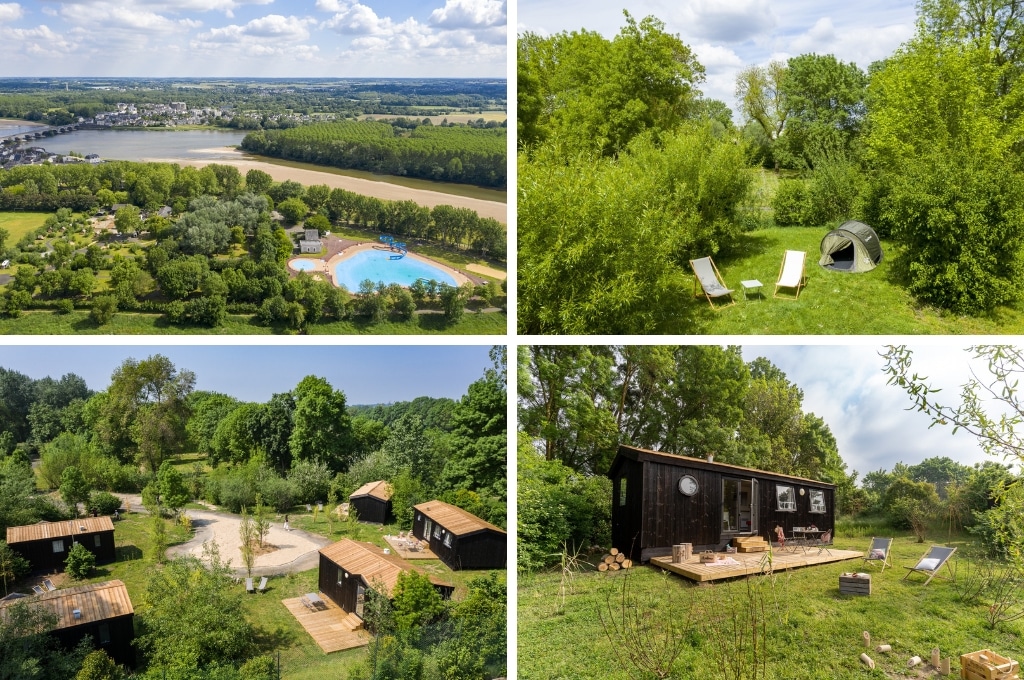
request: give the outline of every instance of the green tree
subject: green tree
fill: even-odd
[[[4,596],[8,596],[8,583],[17,579],[27,574],[31,571],[31,564],[19,554],[9,547],[6,541],[0,540],[0,577],[3,581],[4,587]]]
[[[248,191],[257,194],[263,194],[267,192],[273,183],[273,178],[267,173],[261,170],[255,169],[249,169],[245,176],[245,186]]]
[[[82,664],[82,660],[88,650],[83,646],[70,651],[53,644],[53,640],[48,631],[53,630],[58,622],[58,616],[47,609],[20,602],[16,602],[5,608],[5,615],[0,621],[0,677],[15,680],[31,678],[73,678]]]
[[[277,209],[289,223],[296,224],[303,220],[309,211],[309,208],[303,200],[297,197],[293,197],[285,200],[278,204]]]
[[[82,503],[87,509],[91,488],[82,473],[76,466],[69,466],[63,470],[61,476],[60,493],[62,498],[75,517],[79,516],[78,504]]]
[[[112,295],[99,295],[93,301],[93,305],[90,311],[90,319],[98,326],[103,326],[108,324],[112,321],[117,310],[117,298]]]
[[[443,600],[427,576],[415,571],[404,571],[398,575],[396,584],[391,593],[392,597],[395,624],[399,633],[410,633],[434,621],[445,613],[446,608]]]
[[[121,680],[125,677],[122,669],[102,650],[95,650],[87,655],[83,660],[82,665],[74,680]]]
[[[176,513],[190,500],[189,493],[181,474],[175,466],[166,459],[160,466],[156,478],[156,484],[159,491],[161,504]]]
[[[289,439],[289,446],[293,460],[305,460],[320,459],[334,471],[345,471],[350,464],[351,442],[352,437],[350,417],[346,410],[345,393],[333,389],[325,379],[314,376],[305,376],[293,391],[295,407],[292,417],[293,427]]]
[[[786,65],[777,61],[772,61],[766,66],[750,66],[740,71],[737,76],[735,93],[740,105],[740,110],[746,121],[756,123],[773,151],[775,143],[784,133],[789,112],[784,85],[787,75]],[[775,168],[779,169],[779,161],[773,157]]]
[[[96,561],[95,555],[80,543],[75,542],[69,551],[65,563],[65,570],[72,578],[80,580],[89,577],[95,567]]]
[[[115,225],[116,229],[119,234],[131,234],[136,235],[142,228],[142,222],[139,209],[133,205],[125,205],[117,210],[115,214]]]

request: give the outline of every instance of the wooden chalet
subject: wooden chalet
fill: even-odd
[[[349,498],[350,507],[355,509],[357,519],[362,522],[385,524],[393,522],[394,518],[392,510],[392,486],[386,481],[376,481],[365,484],[352,493]]]
[[[34,570],[63,571],[67,555],[74,543],[80,543],[94,554],[98,565],[114,562],[116,558],[116,552],[113,523],[109,515],[56,522],[40,522],[36,524],[11,527],[7,527],[6,540],[9,546],[28,560]]]
[[[363,618],[367,591],[373,591],[390,598],[399,576],[403,572],[425,573],[400,557],[373,544],[349,539],[343,539],[320,550],[319,581],[319,590],[344,610]],[[427,576],[444,599],[449,599],[455,587],[433,576]]]
[[[20,605],[38,608],[56,615],[57,619],[56,627],[47,633],[55,639],[67,650],[73,649],[85,636],[92,636],[95,648],[104,650],[115,662],[130,667],[135,666],[134,639],[134,610],[124,583],[118,579],[50,591],[38,596],[11,601],[0,601],[0,620],[5,618],[10,607]]]
[[[612,514],[612,540],[614,546],[635,560],[645,561],[670,554],[673,544],[692,543],[694,551],[721,550],[735,539],[753,539],[757,537],[769,542],[775,541],[775,526],[781,526],[789,537],[794,527],[815,526],[824,532],[835,528],[835,486],[829,483],[689,457],[656,452],[623,445],[619,449],[608,473],[613,483]]]
[[[412,532],[415,537],[429,544],[429,548],[439,559],[453,570],[470,569],[504,569],[506,565],[507,536],[505,531],[456,506],[436,500],[414,506],[415,512]]]

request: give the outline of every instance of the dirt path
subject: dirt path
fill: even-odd
[[[466,269],[483,275],[503,281],[507,278],[507,273],[505,272],[482,265],[472,263],[466,265]]]

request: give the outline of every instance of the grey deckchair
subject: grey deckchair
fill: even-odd
[[[732,296],[733,290],[726,287],[719,272],[710,257],[689,260],[695,276],[694,285],[695,298],[701,296],[696,292],[698,283],[713,309],[717,309],[711,299],[728,296],[730,301],[726,307],[736,303]]]
[[[53,591],[57,590],[56,586],[52,582],[50,579],[45,579],[43,582],[43,586],[49,591]]]
[[[779,297],[779,288],[792,288],[795,292],[794,299],[798,299],[801,289],[806,283],[805,267],[806,255],[805,251],[797,251],[787,250],[781,265],[778,280],[775,286],[774,297]]]
[[[253,583],[253,579],[251,577],[245,579],[246,593],[253,593],[255,592]]]
[[[257,592],[262,594],[266,590],[268,579],[265,575],[261,580],[256,590]]]
[[[954,547],[932,546],[929,550],[914,567],[904,567],[909,570],[903,580],[905,580],[912,574],[916,572],[921,572],[929,575],[925,583],[926,586],[934,577],[942,578],[946,577],[938,576],[938,572],[944,564],[949,569],[952,578],[952,570],[948,564],[948,560],[957,549]]]
[[[894,538],[885,538],[873,537],[867,555],[862,559],[866,562],[873,561],[880,561],[882,565],[882,572],[886,566],[893,567],[889,557],[889,553]]]
[[[37,595],[42,595],[46,593],[42,586],[37,585],[33,585],[32,588],[33,592]]]

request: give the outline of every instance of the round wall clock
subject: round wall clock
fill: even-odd
[[[698,485],[696,479],[690,475],[685,475],[679,480],[678,487],[680,492],[687,496],[692,496],[698,491]]]

